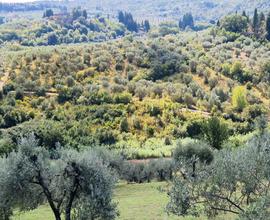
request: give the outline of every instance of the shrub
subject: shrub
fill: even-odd
[[[100,144],[109,145],[115,144],[117,140],[117,139],[114,132],[108,129],[101,128],[103,129],[98,129],[96,132],[95,136],[96,136]]]
[[[134,118],[133,121],[133,127],[138,130],[141,130],[142,128],[141,122],[138,118]]]
[[[223,144],[228,138],[228,129],[227,125],[218,118],[216,117],[212,117],[210,118],[204,122],[202,129],[204,136],[205,139],[210,145],[212,147],[215,149],[221,149]]]
[[[114,102],[118,104],[128,104],[130,103],[132,99],[132,95],[129,93],[121,93],[114,96]]]
[[[46,96],[46,89],[43,87],[39,87],[36,92],[36,95],[39,96]]]
[[[199,120],[195,120],[197,121],[192,121],[189,123],[188,124],[186,130],[188,136],[192,138],[198,138],[202,135],[203,129],[203,122]]]
[[[155,132],[155,129],[152,127],[146,127],[146,132],[148,137],[153,137]]]
[[[246,92],[246,88],[242,86],[238,86],[234,88],[232,92],[232,104],[234,108],[240,112],[242,112],[247,105],[248,104],[247,101]]]
[[[173,161],[169,159],[152,159],[148,160],[135,162],[135,161],[126,162],[123,168],[122,172],[122,176],[126,181],[131,182],[139,183],[150,182],[153,180],[160,181],[164,181],[171,180],[173,176]]]
[[[153,106],[150,106],[149,110],[150,116],[155,117],[159,115],[162,115],[162,111],[160,107],[152,105]]]
[[[18,88],[19,89],[16,89],[15,95],[15,99],[18,100],[23,100],[24,96],[24,91],[22,89]]]
[[[129,124],[127,118],[123,118],[120,123],[120,131],[123,132],[128,132],[129,130]]]
[[[178,142],[177,146],[173,154],[173,159],[174,159],[176,163],[178,163],[184,160],[192,160],[197,158],[200,162],[209,164],[210,163],[213,161],[213,154],[211,150],[208,145],[203,142],[199,141],[189,141],[185,143],[179,142]]]
[[[165,145],[171,145],[172,143],[172,142],[170,138],[171,137],[166,136],[164,142]]]

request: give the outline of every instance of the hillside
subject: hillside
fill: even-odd
[[[195,16],[195,20],[198,21],[208,22],[211,20],[216,20],[230,13],[239,12],[245,10],[251,15],[253,11],[256,7],[261,10],[266,10],[266,12],[270,5],[270,2],[266,0],[206,0],[203,1],[195,0],[186,1],[184,0],[170,0],[166,1],[162,0],[152,0],[148,1],[136,0],[118,0],[116,1],[105,0],[101,1],[91,1],[91,7],[92,9],[97,6],[101,11],[108,12],[117,12],[117,10],[124,10],[132,12],[138,20],[141,17],[149,19],[154,22],[154,21],[158,22],[164,20],[170,20],[175,19],[176,21],[179,17],[187,12],[191,12]],[[118,5],[121,7],[114,10],[113,5]],[[81,1],[86,3],[84,4],[90,3],[89,1]],[[141,5],[145,5],[142,8]]]
[[[106,43],[32,48],[21,48],[17,51],[7,52],[2,65],[2,72],[6,77],[3,91],[6,95],[2,102],[1,113],[1,126],[7,134],[7,138],[13,139],[17,132],[27,132],[41,128],[39,136],[45,131],[54,133],[55,140],[65,145],[83,147],[94,143],[109,145],[114,149],[122,151],[130,158],[166,155],[170,156],[171,144],[178,138],[192,137],[197,135],[193,130],[197,123],[210,115],[214,113],[223,117],[229,125],[231,134],[245,134],[254,130],[253,119],[264,113],[269,107],[270,88],[267,82],[267,75],[269,71],[269,43],[259,43],[248,37],[240,36],[232,40],[230,35],[221,35],[209,30],[200,32],[190,32],[145,39],[129,37]],[[247,101],[248,105],[244,110],[239,112],[234,105],[232,99],[233,90],[241,85],[247,86]],[[154,143],[156,147],[149,147]]]
[[[92,0],[36,1],[30,3],[0,3],[0,220],[23,219],[87,220],[142,219],[152,220],[163,219],[234,219],[245,220],[256,219],[267,220],[270,215],[270,15],[270,2],[265,0],[202,0],[145,0]]]
[[[197,0],[192,0],[188,1],[184,0],[150,0],[146,1],[138,0],[118,0],[114,1],[110,0],[80,0],[76,1],[70,0],[68,1],[35,1],[31,4],[25,4],[25,8],[31,12],[31,10],[44,10],[49,7],[62,9],[65,8],[71,9],[80,6],[86,9],[91,14],[98,14],[115,16],[118,12],[120,10],[132,12],[137,20],[141,21],[142,18],[147,19],[156,24],[165,21],[179,20],[179,17],[183,16],[185,13],[190,12],[194,15],[196,21],[209,23],[215,21],[228,14],[237,12],[242,13],[243,9],[251,16],[255,7],[262,11],[267,12],[267,10],[270,6],[269,0],[205,0],[201,1]],[[20,3],[18,7],[14,6],[14,11],[25,11]],[[119,7],[115,7],[116,4]]]

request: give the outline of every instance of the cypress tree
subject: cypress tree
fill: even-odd
[[[254,33],[258,33],[259,25],[259,18],[257,8],[254,10],[253,22],[252,25]]]
[[[43,18],[48,17],[50,17],[54,15],[54,13],[52,9],[46,9],[46,10],[43,15]]]
[[[88,16],[88,15],[86,10],[83,10],[82,15],[86,20]]]
[[[259,18],[260,23],[263,23],[261,22],[265,21],[265,16],[263,12],[261,12]]]
[[[270,40],[270,13],[269,13],[266,20],[266,36],[267,40]]]
[[[184,28],[189,27],[193,29],[194,27],[194,21],[193,17],[191,13],[188,13],[184,15],[182,19],[182,21],[180,18],[179,24],[179,28],[182,29],[186,29]]]
[[[139,26],[136,21],[135,22],[131,13],[126,13],[128,12],[123,13],[121,10],[118,14],[118,18],[119,22],[124,24],[130,32],[131,31],[138,32]]]
[[[247,15],[245,9],[242,13],[242,16],[247,18],[248,22],[249,20],[249,16]]]
[[[124,23],[124,13],[121,11],[119,11],[118,15],[118,19],[120,23]]]
[[[150,29],[150,24],[148,20],[145,20],[144,25],[144,29],[147,33]]]

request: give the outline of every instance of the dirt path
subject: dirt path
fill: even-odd
[[[169,160],[173,160],[172,159],[171,157],[167,157],[163,158],[155,158],[141,159],[135,159],[129,160],[127,161],[133,164],[146,164],[153,161],[157,161],[161,159]]]

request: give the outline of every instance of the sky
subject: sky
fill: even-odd
[[[28,2],[32,2],[36,0],[0,0],[0,2],[9,3],[15,3],[13,2],[19,3]]]

